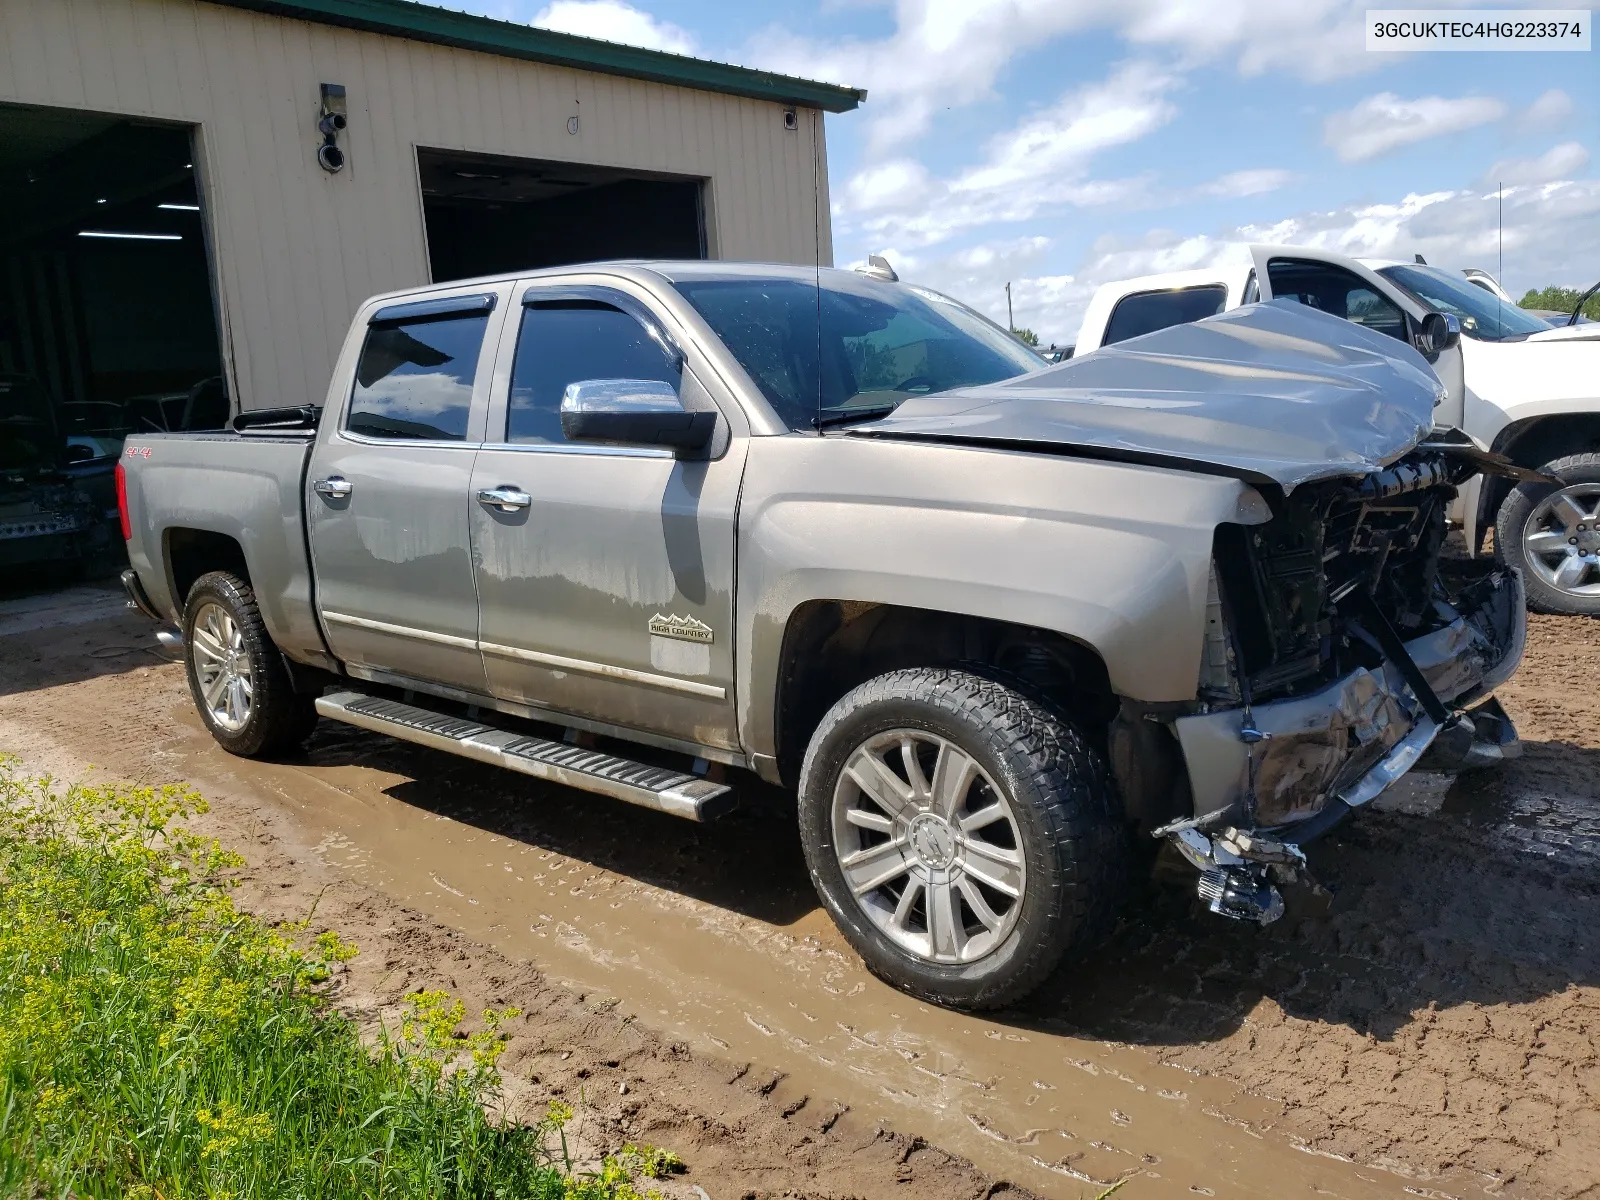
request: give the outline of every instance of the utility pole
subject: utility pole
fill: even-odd
[[[1005,286],[1008,314],[1008,330],[1015,331],[1015,326],[1012,305],[1012,294],[1011,283],[1008,281]]]

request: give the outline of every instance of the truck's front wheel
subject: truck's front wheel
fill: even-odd
[[[297,694],[277,649],[265,627],[250,586],[230,573],[219,571],[203,575],[190,589],[183,616],[186,670],[192,697],[209,731],[223,748],[239,756],[258,757],[284,751],[305,741],[317,719],[313,698]]]
[[[967,1009],[997,1008],[1018,1000],[1042,983],[1070,952],[1093,944],[1113,920],[1124,885],[1127,843],[1114,817],[1108,771],[1083,736],[1043,705],[997,681],[960,669],[926,668],[892,672],[851,690],[827,713],[811,741],[802,770],[799,806],[802,839],[815,886],[836,923],[873,972],[893,985],[931,1002]]]

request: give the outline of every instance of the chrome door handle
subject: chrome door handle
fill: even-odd
[[[497,487],[478,491],[477,496],[479,502],[487,506],[496,508],[503,512],[511,512],[529,507],[531,503],[531,495],[511,485],[502,485]]]
[[[352,494],[353,484],[338,475],[314,481],[313,487],[316,492],[326,498],[333,499],[340,499],[347,498]]]

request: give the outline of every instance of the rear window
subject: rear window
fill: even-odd
[[[1223,312],[1226,301],[1226,288],[1222,285],[1205,285],[1194,287],[1134,294],[1123,298],[1114,308],[1102,344],[1108,345],[1177,325],[1196,321]]]
[[[377,323],[370,328],[358,363],[346,430],[370,438],[463,441],[466,437],[477,365],[488,322],[488,313],[476,313]]]

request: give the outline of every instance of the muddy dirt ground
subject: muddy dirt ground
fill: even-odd
[[[1525,738],[1525,756],[1504,769],[1448,782],[1420,778],[1316,847],[1312,867],[1335,894],[1331,909],[1258,931],[1200,913],[1185,881],[1159,876],[1109,946],[1020,1011],[966,1018],[913,1003],[867,976],[815,905],[782,795],[750,785],[733,817],[702,828],[325,723],[300,758],[247,763],[218,751],[191,711],[180,667],[154,646],[151,627],[106,590],[0,600],[0,746],[59,776],[193,782],[214,804],[207,825],[251,860],[241,901],[271,919],[305,917],[354,937],[363,951],[337,984],[340,1002],[369,1021],[392,1015],[408,990],[441,985],[481,1006],[521,1006],[505,1062],[511,1108],[534,1113],[553,1095],[579,1102],[591,1147],[643,1139],[677,1150],[691,1169],[667,1188],[671,1196],[1083,1197],[1126,1177],[1118,1197],[1260,1196],[1600,1197],[1600,654],[1600,622],[1534,617],[1526,663],[1501,694]]]

